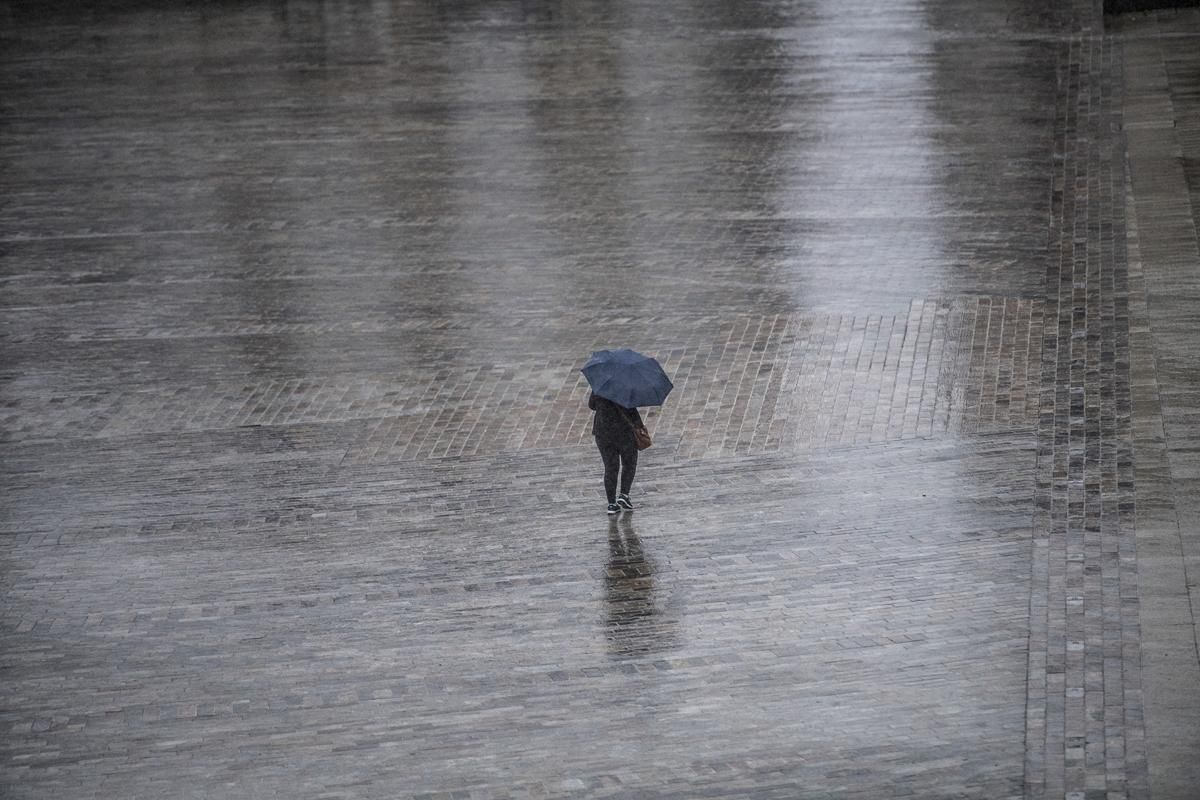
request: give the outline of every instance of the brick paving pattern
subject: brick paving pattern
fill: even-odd
[[[1146,796],[1146,774],[1138,648],[1138,586],[1131,518],[1132,455],[1129,430],[1128,307],[1123,246],[1121,241],[1123,182],[1120,160],[1114,160],[1113,46],[1087,29],[1067,44],[1059,79],[1066,88],[1061,98],[1056,127],[1052,257],[1047,274],[1048,332],[1042,353],[1041,410],[1039,427],[1038,502],[1035,530],[1031,618],[1027,782],[1034,797]]]
[[[1143,662],[1143,629],[1158,643],[1158,572],[1145,591],[1139,564],[1158,497],[1187,493],[1152,467],[1189,456],[1145,431],[1175,421],[1185,436],[1187,396],[1153,416],[1148,374],[1156,307],[1135,161],[1126,175],[1121,81],[1134,41],[1104,33],[1098,4],[928,1],[797,6],[783,2],[422,4],[124,5],[71,15],[0,4],[0,155],[8,197],[0,206],[0,471],[6,495],[0,522],[0,792],[13,797],[560,798],[1127,798],[1172,797],[1155,730],[1169,731],[1156,650]],[[580,365],[594,348],[628,346],[659,356],[677,384],[666,405],[645,414],[657,443],[641,457],[633,513],[607,519]]]

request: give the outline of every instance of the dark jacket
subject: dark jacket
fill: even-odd
[[[626,409],[605,398],[590,394],[588,402],[589,408],[595,411],[593,422],[593,434],[599,442],[619,447],[635,447],[633,426],[643,426],[642,418],[636,408]]]

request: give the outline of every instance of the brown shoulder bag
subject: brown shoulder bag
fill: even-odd
[[[645,427],[634,424],[631,418],[622,411],[622,414],[633,429],[636,448],[640,451],[649,448],[653,443],[652,437]]]

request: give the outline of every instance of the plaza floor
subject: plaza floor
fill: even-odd
[[[0,796],[16,798],[770,799],[1193,800],[1200,796],[1200,446],[1200,249],[1200,11],[1161,12],[1104,20],[1095,2],[672,0],[128,3],[81,11],[72,4],[0,3]],[[593,350],[624,345],[658,356],[677,385],[662,409],[643,409],[657,443],[641,455],[632,513],[607,517],[580,366]]]

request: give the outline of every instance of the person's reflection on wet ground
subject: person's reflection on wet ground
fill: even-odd
[[[647,558],[643,544],[634,529],[631,515],[609,519],[609,551],[605,579],[606,632],[611,656],[618,658],[633,658],[670,649],[677,645],[676,619],[664,608],[656,583],[656,570],[653,560]]]

